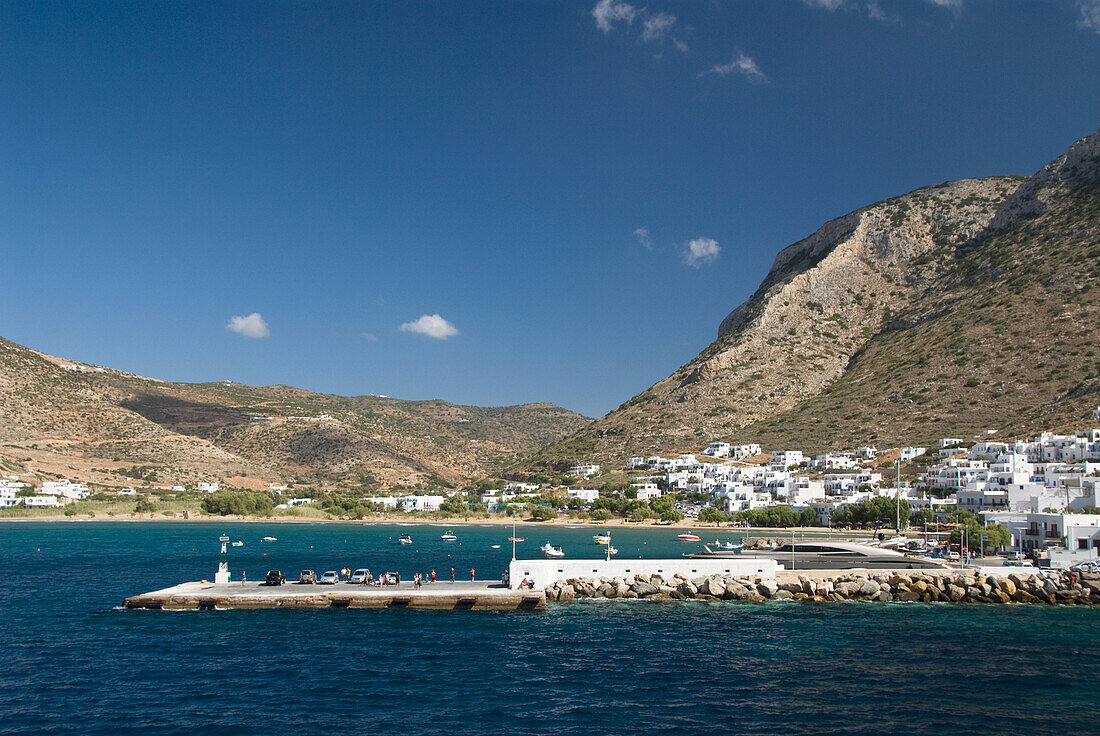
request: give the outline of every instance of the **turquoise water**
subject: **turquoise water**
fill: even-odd
[[[163,612],[119,610],[123,597],[214,574],[220,532],[246,543],[230,551],[231,569],[257,580],[270,568],[327,570],[342,566],[414,572],[478,569],[478,577],[497,577],[507,564],[509,528],[454,527],[459,543],[440,542],[445,527],[324,524],[90,523],[0,523],[0,716],[0,734],[234,733],[239,734],[382,733],[636,734],[678,731],[706,734],[842,734],[1097,733],[1094,710],[1100,687],[1100,609],[925,605],[597,602],[552,606],[544,613],[493,613],[372,610]],[[667,530],[613,530],[623,556],[678,555],[688,547]],[[528,555],[546,541],[562,544],[569,556],[600,556],[590,529],[520,528]],[[401,533],[411,533],[417,544],[401,547],[394,542]],[[267,546],[258,540],[266,534],[280,540]]]

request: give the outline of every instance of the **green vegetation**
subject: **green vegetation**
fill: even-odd
[[[269,515],[275,505],[269,494],[252,492],[218,491],[203,498],[201,506],[204,512],[211,514],[226,515]]]

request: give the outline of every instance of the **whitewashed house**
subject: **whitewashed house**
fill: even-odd
[[[219,482],[199,482],[196,486],[196,490],[201,493],[213,493],[217,491],[219,487]]]
[[[899,449],[899,458],[901,462],[908,462],[918,457],[926,454],[928,448],[920,447],[903,447]]]
[[[702,454],[717,458],[724,458],[730,456],[732,447],[729,443],[721,442],[711,442]]]
[[[770,465],[777,468],[788,469],[801,464],[805,459],[801,450],[785,450],[783,451],[773,451],[771,454]]]
[[[588,478],[597,475],[600,471],[600,466],[596,464],[578,464],[570,469],[567,474],[569,476]]]
[[[79,500],[86,499],[89,495],[87,487],[82,484],[72,482],[66,479],[62,479],[57,481],[45,481],[41,484],[40,493],[45,496],[53,496],[66,498],[72,500]]]
[[[751,443],[747,444],[734,446],[731,450],[730,457],[736,460],[740,460],[749,457],[757,456],[762,454],[762,449],[759,444]]]
[[[567,489],[566,494],[566,498],[574,498],[582,500],[585,504],[590,504],[599,498],[599,491],[594,489]]]

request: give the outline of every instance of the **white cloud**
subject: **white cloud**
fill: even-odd
[[[246,337],[255,338],[265,338],[270,336],[269,326],[257,311],[247,316],[233,316],[225,328]]]
[[[830,11],[834,11],[841,7],[845,2],[845,0],[801,0],[806,6],[823,8]]]
[[[754,59],[741,53],[728,63],[716,65],[699,76],[711,73],[724,77],[734,73],[742,74],[749,82],[760,83],[768,81],[768,77],[760,69]]]
[[[927,0],[936,6],[940,7],[956,9],[961,8],[964,0]]]
[[[632,23],[637,13],[636,7],[619,0],[599,0],[593,8],[591,14],[595,19],[597,27],[606,34],[611,31],[615,23],[619,22]]]
[[[400,324],[400,331],[415,333],[436,339],[445,339],[459,334],[458,328],[438,314],[429,315],[425,314],[412,322]]]
[[[360,333],[360,337],[374,343],[378,339],[376,335],[372,333],[368,332]]]
[[[663,40],[676,23],[676,16],[666,13],[660,12],[655,15],[646,18],[643,24],[643,31],[641,36],[641,40],[647,42],[659,42]]]
[[[1080,28],[1087,29],[1100,33],[1100,0],[1077,0],[1077,5],[1080,11],[1081,15],[1078,25]]]
[[[636,229],[633,233],[635,235],[639,242],[646,250],[653,251],[654,247],[650,237],[649,230],[645,227],[641,227]]]
[[[698,238],[690,241],[684,251],[684,260],[687,265],[695,268],[712,263],[718,259],[721,249],[716,240],[709,238]]]

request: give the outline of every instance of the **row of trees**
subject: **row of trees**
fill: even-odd
[[[210,514],[229,515],[268,515],[273,509],[275,504],[271,496],[265,493],[242,491],[218,491],[203,498],[201,504],[203,511]]]

